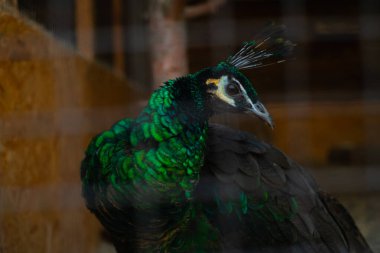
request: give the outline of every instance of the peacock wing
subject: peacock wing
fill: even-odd
[[[253,135],[218,125],[210,125],[205,159],[196,193],[197,200],[202,203],[203,209],[209,220],[220,232],[225,248],[259,252],[356,252],[350,246],[349,240],[361,240],[360,236],[354,238],[345,231],[351,227],[356,228],[348,213],[337,219],[331,206],[320,194],[318,186],[310,174],[291,160],[276,148],[256,139]],[[346,210],[340,204],[338,209]]]

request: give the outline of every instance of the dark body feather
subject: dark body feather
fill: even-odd
[[[197,200],[203,204],[203,209],[212,224],[220,231],[223,244],[223,249],[227,252],[307,252],[371,252],[365,240],[357,228],[350,215],[340,203],[326,193],[321,192],[313,177],[308,172],[291,160],[276,148],[256,139],[253,135],[218,125],[211,125],[209,131],[205,161],[197,191]]]

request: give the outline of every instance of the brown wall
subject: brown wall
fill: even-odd
[[[85,209],[80,190],[79,168],[82,157],[90,136],[107,127],[119,118],[133,114],[138,96],[130,89],[128,84],[123,78],[119,78],[102,66],[87,61],[78,56],[73,50],[67,48],[38,26],[25,19],[1,4],[0,9],[0,252],[82,252],[94,252],[99,242],[99,224],[91,214]]]
[[[357,100],[348,102],[320,102],[306,103],[270,104],[270,110],[273,116],[277,127],[273,132],[273,142],[279,147],[290,155],[294,159],[307,165],[318,166],[329,166],[329,155],[335,151],[347,152],[346,158],[351,160],[346,162],[340,161],[347,165],[359,165],[363,166],[376,163],[379,164],[379,158],[378,154],[380,149],[380,145],[378,141],[380,136],[378,129],[380,129],[380,102],[374,101]]]

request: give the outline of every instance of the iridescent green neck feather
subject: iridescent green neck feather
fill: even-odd
[[[199,179],[200,169],[203,164],[208,124],[208,119],[211,113],[207,106],[206,99],[207,93],[194,75],[189,75],[182,78],[169,81],[153,93],[147,105],[135,120],[125,119],[118,122],[109,130],[103,132],[92,140],[87,150],[85,159],[82,164],[83,193],[86,197],[87,207],[95,213],[103,224],[116,240],[114,245],[120,243],[125,247],[137,248],[143,251],[154,252],[173,243],[180,245],[184,236],[189,237],[186,227],[198,226],[204,236],[209,235],[216,239],[216,233],[202,217],[194,218],[195,210],[192,201],[194,189]],[[206,242],[196,246],[205,249],[216,246]],[[170,211],[170,215],[161,218],[162,209]],[[135,223],[143,219],[144,227]],[[165,246],[157,242],[165,242]],[[128,241],[128,247],[123,244]],[[140,237],[145,239],[139,242]]]
[[[185,198],[191,198],[194,187],[199,178],[199,170],[203,161],[203,153],[205,146],[205,140],[207,132],[207,125],[208,115],[205,102],[204,93],[194,77],[190,75],[179,79],[168,81],[166,85],[155,91],[152,95],[146,107],[131,126],[130,142],[132,153],[132,159],[138,168],[123,168],[123,170],[135,170],[139,172],[136,176],[148,186],[154,196],[161,197],[169,197],[174,201],[176,200],[175,195],[185,193]],[[177,191],[182,188],[183,192]]]

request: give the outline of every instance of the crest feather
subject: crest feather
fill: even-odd
[[[253,41],[244,42],[242,48],[234,55],[229,57],[226,62],[234,66],[239,69],[243,69],[256,68],[269,65],[276,63],[283,62],[292,55],[292,52],[295,45],[289,40],[285,39],[284,34],[286,29],[284,25],[270,25],[257,35]]]

